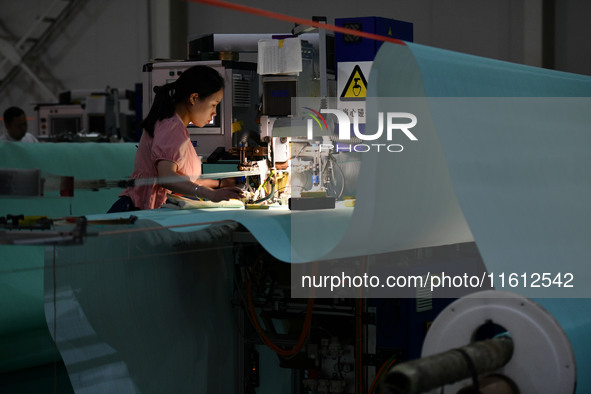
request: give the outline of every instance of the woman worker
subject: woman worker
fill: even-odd
[[[191,142],[187,126],[191,123],[201,128],[209,123],[216,114],[216,108],[223,96],[224,79],[214,69],[206,66],[198,65],[185,70],[175,82],[155,88],[155,98],[149,113],[140,126],[145,130],[141,137],[135,159],[135,167],[131,177],[137,184],[124,190],[108,212],[122,212],[143,209],[158,209],[166,200],[167,193],[172,192],[183,195],[202,198],[216,202],[241,197],[242,190],[234,186],[223,187],[224,183],[217,180],[198,179],[201,174],[201,162]]]

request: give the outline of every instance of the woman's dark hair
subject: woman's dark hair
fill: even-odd
[[[156,122],[170,117],[174,115],[176,104],[185,100],[193,93],[197,93],[200,99],[204,99],[220,90],[224,87],[224,80],[218,72],[210,67],[202,65],[196,65],[184,71],[176,81],[160,86],[154,87],[155,96],[150,111],[140,126],[146,130],[150,136],[154,137],[154,129]]]

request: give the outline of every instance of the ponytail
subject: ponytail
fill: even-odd
[[[176,82],[172,82],[164,85],[154,87],[155,96],[149,113],[139,126],[146,130],[151,137],[154,137],[154,128],[156,122],[170,117],[174,115],[175,108],[174,95],[174,86]]]
[[[217,71],[210,67],[202,65],[198,65],[185,70],[176,81],[160,86],[154,87],[155,97],[149,112],[145,119],[141,122],[140,126],[147,131],[150,136],[154,137],[154,130],[156,122],[174,116],[176,104],[185,100],[193,93],[197,93],[200,99],[204,99],[223,88],[224,86],[224,80]]]

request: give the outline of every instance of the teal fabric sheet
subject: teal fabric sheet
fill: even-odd
[[[46,325],[44,311],[43,276],[44,247],[39,246],[16,246],[0,245],[0,372],[12,371],[53,362],[55,358],[55,347]]]
[[[450,202],[449,214],[461,221],[457,206],[480,251],[488,271],[497,274],[524,273],[531,279],[531,273],[573,273],[575,288],[564,288],[557,283],[547,288],[522,285],[503,289],[533,298],[559,322],[570,340],[577,362],[577,393],[591,392],[589,345],[591,302],[587,285],[591,279],[591,207],[591,157],[589,153],[591,114],[591,77],[558,72],[465,55],[410,43],[405,46],[384,43],[371,70],[368,95],[377,98],[368,106],[369,130],[376,125],[371,123],[372,112],[392,110],[387,98],[398,97],[417,105],[424,127],[418,129],[419,141],[407,151],[416,157],[380,157],[378,166],[412,172],[414,178],[431,185],[440,200]],[[420,224],[426,228],[437,225],[443,216],[441,212]],[[413,193],[412,182],[406,178],[400,189]],[[449,227],[456,241],[463,239],[458,227]],[[431,176],[445,167],[444,178]],[[396,191],[382,187],[384,194]],[[421,166],[416,156],[428,165]],[[422,201],[419,196],[413,195],[414,201]]]
[[[283,261],[293,263],[309,262],[333,255],[333,251],[345,234],[354,213],[354,209],[343,207],[332,210],[300,211],[291,211],[285,207],[279,207],[266,210],[224,209],[179,210],[163,209],[134,212],[132,214],[143,220],[151,221],[156,225],[164,227],[171,226],[171,230],[177,232],[189,232],[207,228],[209,225],[191,225],[202,223],[227,220],[239,223],[248,229],[263,247],[276,258]],[[129,216],[129,214],[115,214],[92,215],[87,218],[97,220]]]
[[[0,168],[40,169],[44,173],[61,176],[72,176],[78,180],[101,179],[127,179],[132,173],[135,159],[136,143],[51,143],[25,144],[2,141],[0,145]],[[82,215],[102,213],[107,211],[115,200],[121,189],[112,188],[95,191],[85,190],[75,190],[74,197],[16,198],[9,198],[0,196],[0,215],[12,214],[35,215],[44,215],[54,218],[72,215]]]
[[[45,268],[45,311],[51,336],[55,339],[75,392],[94,393],[155,393],[171,392],[234,393],[234,341],[236,326],[232,312],[232,248],[227,236],[236,225],[211,226],[190,232],[150,231],[154,223],[149,221],[139,221],[130,228],[147,231],[90,237],[80,246],[58,246],[47,257]],[[93,226],[93,230],[120,231],[127,226]]]
[[[44,246],[22,246],[0,245],[0,372],[20,369],[53,362],[55,358],[55,348],[47,327],[44,314],[43,285]],[[126,179],[132,172],[136,148],[134,144],[58,143],[25,144],[2,141],[0,145],[0,168],[39,169],[46,173],[62,176],[73,176],[77,179]],[[13,215],[33,216],[38,215],[56,218],[72,215],[85,215],[105,212],[115,200],[121,189],[105,189],[98,191],[81,190],[75,191],[74,197],[65,197],[21,198],[0,196],[0,216]]]

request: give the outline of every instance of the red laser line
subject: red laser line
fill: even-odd
[[[310,26],[316,28],[328,30],[340,33],[381,41],[390,42],[402,45],[406,45],[403,41],[392,37],[384,36],[352,29],[318,22],[311,20],[291,16],[248,6],[230,3],[225,1],[217,0],[186,0],[192,2],[205,4],[209,5],[241,12],[284,21],[306,26]]]

